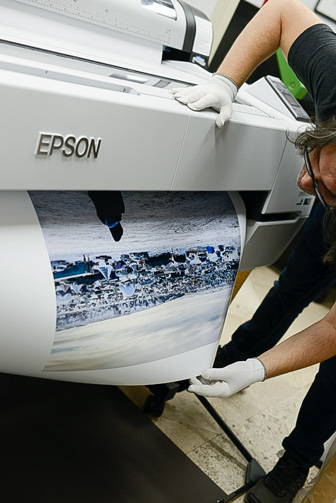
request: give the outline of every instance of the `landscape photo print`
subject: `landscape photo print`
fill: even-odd
[[[56,329],[52,350],[44,368],[45,372],[112,369],[152,362],[176,355],[219,341],[239,263],[240,251],[240,229],[236,212],[229,196],[222,192],[181,192],[55,191],[51,192],[35,191],[30,193],[45,239],[54,279],[57,310]]]

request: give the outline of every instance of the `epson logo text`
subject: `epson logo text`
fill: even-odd
[[[102,141],[101,137],[96,139],[92,137],[90,138],[83,136],[77,138],[73,135],[61,136],[63,135],[42,132],[39,136],[37,144],[36,155],[41,156],[51,156],[57,152],[67,158],[71,157],[82,158],[92,158],[97,159],[98,157]]]

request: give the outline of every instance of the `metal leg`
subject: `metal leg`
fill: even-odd
[[[201,403],[246,460],[247,464],[245,475],[245,484],[226,496],[215,503],[228,503],[234,500],[246,492],[259,480],[263,477],[266,473],[261,466],[226,423],[212,406],[206,398],[195,395]],[[158,417],[163,413],[166,401],[172,399],[176,393],[185,390],[188,385],[188,380],[179,382],[157,385],[148,386],[153,394],[146,401],[144,409],[147,414],[153,417]]]
[[[223,420],[216,411],[211,405],[205,397],[195,395],[198,399],[217,423],[224,432],[237,448],[248,462],[249,462],[254,458],[250,453],[240,441],[233,431],[229,427]]]
[[[266,473],[258,462],[253,457],[251,454],[241,442],[235,434],[223,420],[209,402],[206,398],[196,395],[198,399],[227,436],[248,462],[245,475],[245,484],[236,490],[224,497],[224,499],[218,501],[217,503],[227,503],[233,501],[247,491],[259,480],[263,477]]]

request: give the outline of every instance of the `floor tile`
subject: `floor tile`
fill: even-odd
[[[278,459],[278,452],[282,449],[281,442],[294,426],[301,402],[313,380],[318,367],[314,366],[257,384],[227,399],[210,399],[211,403],[266,471],[270,470]],[[154,421],[158,427],[212,479],[227,492],[234,490],[243,483],[245,460],[226,437],[195,396],[187,392],[181,392],[167,403],[163,415]],[[221,343],[227,342],[236,328],[251,317],[278,276],[276,269],[268,267],[262,267],[254,270],[231,303],[224,327]],[[322,318],[331,306],[333,294],[327,294],[322,304],[313,303],[305,309],[289,329],[284,337],[288,337]],[[128,387],[123,389],[140,407],[148,394],[148,389]],[[310,479],[316,474],[316,470],[311,469]],[[243,502],[243,498],[238,498],[237,503]]]

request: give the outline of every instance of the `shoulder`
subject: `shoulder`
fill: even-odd
[[[300,58],[306,55],[311,57],[318,52],[320,57],[323,52],[335,51],[335,58],[336,56],[336,34],[326,23],[320,23],[309,27],[301,33],[293,43],[288,54],[288,60],[289,64],[295,63],[296,58]]]
[[[305,30],[296,38],[291,47],[288,56],[288,62],[298,77],[305,86],[313,99],[315,110],[316,119],[320,122],[326,121],[336,114],[336,34],[328,25],[321,23],[309,27]]]

